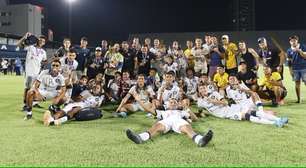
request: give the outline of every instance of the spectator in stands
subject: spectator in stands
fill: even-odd
[[[103,55],[102,54],[102,48],[100,47],[96,47],[94,56],[88,59],[87,64],[87,74],[88,80],[95,78],[98,73],[103,73],[104,75],[104,68],[105,60]]]
[[[3,59],[1,63],[2,70],[5,76],[6,74],[7,76],[8,68],[8,61],[5,59]]]
[[[255,50],[252,48],[247,48],[246,45],[245,41],[239,41],[238,45],[239,49],[239,53],[238,54],[241,59],[241,61],[244,61],[248,70],[251,70],[255,72],[256,73],[258,69],[259,65],[259,57]]]
[[[68,52],[69,52],[69,50],[71,47],[71,40],[68,38],[64,38],[63,42],[63,46],[62,46],[55,52],[54,56],[57,57],[66,57]]]
[[[134,74],[135,64],[137,64],[136,60],[137,62],[136,56],[132,49],[129,48],[129,45],[127,41],[123,41],[122,44],[122,46],[120,50],[120,53],[123,55],[124,59],[122,70],[123,71],[128,71],[132,78],[133,77],[135,77],[133,76],[137,74]]]
[[[225,50],[224,49],[221,45],[218,44],[218,41],[216,37],[211,37],[212,44],[210,46],[210,58],[209,75],[212,79],[217,70],[217,66],[222,64],[222,60],[224,57]]]
[[[154,55],[150,52],[148,51],[148,47],[144,45],[144,46],[141,47],[141,52],[139,52],[137,56],[137,60],[138,74],[143,74],[147,75],[149,74],[149,70],[151,67],[151,60],[154,59]]]
[[[115,73],[117,72],[121,72],[123,65],[124,58],[120,52],[119,53],[120,47],[121,46],[117,43],[112,47],[110,47],[110,48],[107,52],[105,56],[105,81],[106,85],[107,85],[110,79],[114,79],[115,77]]]
[[[282,78],[283,78],[283,65],[285,60],[285,56],[284,52],[282,52],[280,48],[276,48],[271,46],[272,45],[268,45],[266,38],[262,37],[258,39],[258,41],[259,49],[258,54],[264,65],[265,66],[267,66],[271,68],[273,72],[279,72]]]
[[[21,75],[22,63],[20,58],[18,56],[15,61],[15,71],[17,76],[20,76]]]
[[[229,36],[227,35],[223,35],[222,37],[222,41],[223,47],[225,51],[225,68],[227,73],[230,74],[237,74],[238,70],[238,63],[236,55],[238,50],[236,44],[229,41]]]
[[[85,68],[87,59],[90,57],[90,51],[87,47],[88,43],[88,41],[86,37],[82,37],[80,42],[80,46],[76,46],[75,48],[77,53],[76,61],[78,62],[78,65],[76,73],[77,73],[77,77],[80,78],[84,73]]]
[[[186,47],[187,47],[184,52],[184,54],[186,58],[188,63],[188,67],[189,67],[193,68],[194,66],[194,58],[191,51],[192,51],[193,46],[193,42],[189,40],[187,41],[186,42]]]
[[[295,35],[289,38],[289,42],[291,46],[287,51],[289,69],[294,81],[295,81],[295,87],[297,98],[297,103],[299,103],[301,102],[300,97],[300,90],[301,80],[306,84],[306,47],[304,44],[300,44],[299,41],[299,37]]]
[[[258,92],[259,96],[264,99],[269,98],[267,99],[272,100],[272,105],[274,106],[283,105],[284,103],[283,99],[286,97],[287,93],[285,86],[283,85],[281,76],[279,72],[272,72],[272,70],[269,66],[265,66],[264,69],[264,76],[260,78],[258,83],[259,87]]]

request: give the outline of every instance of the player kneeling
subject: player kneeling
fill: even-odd
[[[244,105],[238,104],[231,104],[230,106],[218,92],[215,92],[209,93],[207,87],[208,86],[202,85],[198,87],[199,95],[197,106],[201,108],[205,108],[208,112],[214,116],[219,118],[223,118],[235,120],[245,120],[256,123],[276,125],[278,127],[282,127],[288,122],[288,118],[280,118],[273,115],[267,113],[261,110],[253,110],[249,107]]]
[[[50,111],[46,111],[43,117],[43,121],[45,126],[54,125],[59,125],[67,121],[72,119],[82,110],[90,107],[95,109],[99,107],[101,107],[100,106],[104,99],[104,95],[102,95],[102,86],[100,85],[96,85],[92,90],[90,94],[88,90],[86,90],[81,93],[82,100],[79,102],[75,102],[67,104],[62,110],[57,111],[53,114],[52,115]],[[95,113],[91,115],[93,115],[97,114],[96,113],[95,110],[91,113]]]
[[[184,133],[190,138],[200,147],[204,147],[213,137],[213,133],[210,129],[205,135],[202,135],[195,133],[190,124],[185,119],[189,119],[192,115],[185,111],[181,110],[177,110],[178,104],[176,100],[174,99],[170,99],[168,103],[168,110],[163,111],[157,110],[150,110],[151,113],[159,118],[160,120],[151,127],[148,131],[138,134],[135,133],[129,129],[126,132],[127,137],[132,141],[137,144],[139,144],[143,143],[151,138],[160,132],[161,133],[166,133],[170,131],[171,130],[177,133]],[[137,101],[140,99],[136,97]]]

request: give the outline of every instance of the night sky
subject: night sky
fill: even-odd
[[[74,43],[78,43],[79,38],[83,36],[88,36],[91,45],[95,45],[103,39],[115,41],[127,40],[129,33],[174,32],[192,32],[215,31],[232,31],[231,21],[232,21],[230,8],[231,0],[137,0],[76,0],[72,5],[72,39]],[[297,30],[306,29],[306,12],[303,0],[271,0],[267,1],[261,0],[256,0],[256,30]],[[61,42],[63,38],[68,36],[68,4],[66,0],[10,0],[11,4],[22,3],[29,3],[42,6],[47,10],[48,27],[54,31],[54,39]]]

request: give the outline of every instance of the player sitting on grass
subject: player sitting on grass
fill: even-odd
[[[60,68],[61,64],[59,60],[53,60],[51,64],[51,69],[49,70],[45,70],[40,73],[37,79],[34,83],[31,89],[29,90],[27,94],[26,105],[27,105],[26,110],[26,115],[25,120],[31,119],[32,117],[32,107],[33,101],[43,101],[53,99],[52,105],[57,105],[65,102],[63,101],[65,94],[65,83],[64,78],[60,73]]]
[[[81,110],[89,107],[94,108],[99,108],[102,103],[104,99],[104,95],[102,95],[102,90],[103,90],[101,85],[96,85],[90,92],[86,90],[81,93],[82,99],[80,102],[75,102],[67,104],[62,110],[55,111],[53,115],[49,110],[44,113],[43,120],[45,126],[54,125],[60,125],[69,120],[73,119],[77,113],[79,113]]]
[[[256,123],[276,125],[278,127],[282,127],[288,122],[288,118],[280,118],[270,114],[266,113],[261,110],[251,110],[253,109],[242,104],[229,104],[229,103],[225,101],[224,97],[222,96],[217,92],[213,92],[209,94],[207,87],[207,86],[203,85],[198,87],[199,96],[198,100],[197,105],[200,108],[204,108],[212,115],[216,117],[221,118],[236,120],[245,120]]]
[[[150,139],[159,133],[166,133],[170,131],[171,130],[177,133],[184,133],[190,138],[200,147],[204,147],[213,137],[213,133],[210,129],[205,135],[198,134],[194,132],[190,123],[187,122],[186,119],[189,119],[191,115],[187,112],[182,110],[178,110],[178,104],[176,100],[171,98],[168,102],[168,110],[164,111],[156,110],[150,110],[151,113],[159,118],[160,120],[151,127],[148,131],[138,134],[134,133],[131,129],[127,129],[126,134],[128,138],[132,141],[137,144],[141,144]],[[141,101],[138,97],[134,98],[139,102],[141,102]]]
[[[155,94],[152,88],[151,87],[146,85],[145,82],[145,77],[143,74],[139,74],[137,78],[137,84],[130,89],[128,93],[122,100],[119,106],[113,116],[117,117],[119,116],[125,118],[127,117],[127,113],[128,111],[135,112],[139,110],[141,111],[145,111],[146,108],[152,108],[153,106],[153,104],[149,101],[153,99],[154,99]],[[137,102],[138,101],[128,102],[128,101],[131,97],[131,96],[135,99],[136,94],[137,96],[138,94],[141,100],[141,103]]]

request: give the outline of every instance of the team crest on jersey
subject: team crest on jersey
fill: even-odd
[[[55,81],[56,83],[60,83],[60,79],[57,78]]]

